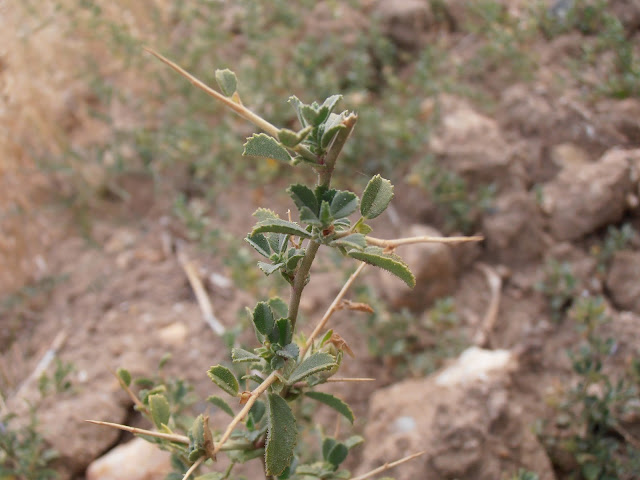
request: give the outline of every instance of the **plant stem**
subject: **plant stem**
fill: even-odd
[[[295,275],[291,291],[288,311],[289,315],[288,317],[291,322],[294,333],[297,319],[302,292],[305,286],[306,282],[308,276],[316,254],[321,244],[312,240],[307,244],[307,246],[305,255]]]
[[[360,476],[352,478],[351,480],[364,480],[401,464],[423,455],[427,451],[423,451],[405,457],[399,460],[390,463],[386,463],[380,467],[370,471]]]
[[[421,236],[415,237],[411,237],[388,240],[367,236],[366,239],[368,244],[386,248],[394,248],[398,246],[411,244],[424,243],[446,243],[450,244],[470,242],[481,241],[485,238],[481,236],[444,237]]]
[[[303,358],[305,354],[312,345],[315,338],[322,330],[332,315],[338,308],[338,306],[346,293],[355,280],[365,267],[366,263],[361,263],[357,269],[349,278],[330,306],[321,320],[311,334],[307,340],[304,347],[301,349],[299,357]]]
[[[352,113],[344,119],[342,123],[346,128],[342,130],[340,130],[332,142],[324,159],[324,168],[318,169],[320,186],[329,187],[331,178],[334,170],[336,161],[353,129],[357,121],[357,115]]]
[[[144,46],[144,49],[187,79],[195,86],[222,103],[227,107],[232,110],[243,118],[252,123],[278,140],[278,133],[280,129],[270,123],[241,104],[236,102],[213,89],[183,69],[178,65],[152,49]],[[299,154],[307,160],[314,164],[318,164],[318,158],[303,145],[299,145],[295,147],[285,147]]]
[[[336,161],[356,123],[357,119],[357,114],[351,113],[342,122],[346,128],[339,131],[330,146],[324,159],[324,165],[317,169],[318,173],[318,186],[329,188]],[[307,247],[305,255],[295,275],[290,297],[289,306],[289,317],[294,333],[297,320],[302,292],[306,284],[307,279],[316,254],[321,244],[311,240]]]

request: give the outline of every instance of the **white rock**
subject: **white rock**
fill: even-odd
[[[162,478],[171,471],[169,452],[163,451],[139,437],[127,443],[120,445],[110,451],[90,464],[86,473],[86,480],[151,480]]]
[[[488,380],[490,372],[498,370],[507,370],[513,363],[513,356],[511,352],[507,350],[487,350],[476,347],[471,347],[466,350],[457,358],[455,362],[438,374],[435,380],[436,384],[440,386],[452,386],[464,384],[477,380]]]

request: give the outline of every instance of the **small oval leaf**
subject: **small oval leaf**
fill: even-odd
[[[232,97],[237,90],[237,79],[235,73],[228,69],[221,70],[219,69],[215,71],[215,77],[218,84],[222,93],[227,97]]]
[[[245,350],[241,348],[232,348],[232,360],[234,363],[251,362],[257,362],[261,361],[261,357],[249,351]]]
[[[331,214],[335,220],[347,217],[357,210],[358,206],[358,197],[353,192],[345,191],[338,191],[332,200],[331,205]]]
[[[412,289],[415,285],[415,277],[407,265],[403,262],[401,258],[393,254],[384,253],[383,249],[379,247],[368,247],[363,251],[355,250],[350,250],[347,254],[351,257],[369,264],[385,269],[402,280]]]
[[[217,365],[210,368],[207,372],[212,381],[228,394],[232,396],[238,396],[239,386],[238,382],[234,374],[227,368],[221,365]]]
[[[379,175],[375,175],[369,182],[364,192],[362,197],[360,209],[362,216],[368,219],[372,219],[380,215],[387,207],[393,197],[393,186],[389,180],[384,179]]]
[[[259,222],[255,226],[252,232],[252,236],[258,233],[270,232],[288,235],[294,235],[303,238],[310,238],[311,234],[297,224],[293,222],[286,221],[281,219],[269,219]]]
[[[268,475],[280,476],[291,463],[293,459],[295,446],[297,442],[297,427],[294,415],[286,401],[278,395],[273,393],[268,393],[268,407],[267,438],[265,452],[265,462]]]
[[[232,417],[234,417],[234,413],[230,406],[227,403],[227,402],[218,396],[212,395],[207,398],[207,401],[226,413]]]
[[[264,235],[259,233],[254,235],[250,235],[245,238],[245,241],[251,245],[255,250],[263,256],[269,258],[271,253],[271,249],[269,243]]]
[[[257,331],[266,336],[270,334],[274,328],[275,322],[274,318],[273,313],[268,303],[264,302],[258,302],[253,312],[253,322]]]
[[[149,396],[148,400],[152,418],[157,428],[161,428],[162,425],[168,425],[171,413],[169,404],[165,396],[161,394],[154,394]]]
[[[322,371],[328,370],[336,366],[335,359],[332,355],[322,352],[318,352],[313,354],[300,363],[294,370],[289,377],[287,382],[290,386],[310,376]]]
[[[337,397],[331,394],[323,392],[313,391],[304,393],[308,397],[324,404],[335,410],[349,420],[352,425],[355,419],[353,412],[349,406],[344,401]]]
[[[130,386],[132,378],[130,372],[124,368],[120,368],[117,370],[117,374],[119,378],[127,387]]]
[[[288,163],[292,160],[287,150],[272,137],[264,133],[260,134],[255,134],[247,139],[247,141],[244,145],[243,155],[264,158],[268,158]]]

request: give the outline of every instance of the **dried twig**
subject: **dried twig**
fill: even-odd
[[[490,340],[490,334],[496,322],[501,296],[502,281],[500,276],[491,268],[485,264],[480,263],[476,267],[484,273],[490,288],[491,296],[490,303],[479,330],[476,334],[474,340],[474,344],[480,347],[485,347],[489,346]]]
[[[451,244],[482,241],[484,239],[482,236],[456,237],[443,237],[421,236],[386,240],[368,236],[366,238],[368,244],[386,248],[394,248],[403,245],[422,243],[440,243]]]
[[[171,434],[153,431],[110,422],[106,422],[93,420],[85,420],[86,422],[98,425],[114,428],[132,433],[132,434],[150,436],[165,439],[176,443],[189,444],[189,440],[187,436],[175,434]]]
[[[390,463],[386,463],[380,467],[370,471],[360,476],[352,478],[351,480],[364,480],[401,464],[407,462],[420,456],[426,453],[426,451],[423,451],[410,455],[401,459]]]
[[[212,304],[193,263],[187,259],[185,254],[180,251],[178,258],[182,267],[186,274],[197,300],[205,321],[216,334],[221,336],[225,333],[226,329],[219,321],[214,314]]]

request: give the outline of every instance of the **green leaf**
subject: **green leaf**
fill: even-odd
[[[330,114],[328,119],[324,126],[324,132],[322,133],[321,144],[321,148],[327,148],[337,133],[341,130],[346,129],[346,126],[342,123],[344,119],[342,115]]]
[[[289,235],[285,234],[275,233],[270,233],[267,235],[267,239],[273,252],[279,254],[283,253],[286,249],[288,244]]]
[[[234,363],[251,362],[259,362],[262,358],[252,352],[245,350],[241,348],[232,348],[232,360]]]
[[[599,464],[588,463],[583,465],[582,465],[581,469],[584,476],[586,480],[595,480],[599,479],[602,468]]]
[[[217,407],[221,410],[228,414],[232,417],[234,417],[234,413],[230,406],[227,403],[227,402],[220,397],[218,396],[212,395],[207,398],[207,401]]]
[[[289,343],[282,349],[277,351],[276,354],[281,356],[282,357],[293,359],[297,359],[299,355],[299,347],[294,343]]]
[[[271,210],[266,208],[258,208],[253,214],[253,215],[259,222],[268,220],[277,219],[279,218],[278,214]]]
[[[222,480],[225,478],[225,474],[221,472],[210,472],[203,475],[196,476],[194,480]]]
[[[302,114],[302,107],[305,105],[295,96],[290,96],[288,100],[288,104],[289,102],[294,108],[296,112],[299,121],[304,128],[308,125]]]
[[[292,385],[302,380],[307,377],[322,371],[328,370],[336,366],[335,359],[332,355],[322,352],[318,352],[313,354],[300,363],[290,375],[287,381],[288,385]]]
[[[229,369],[221,365],[217,365],[210,368],[207,372],[212,381],[228,394],[232,396],[238,396],[239,386],[237,379]]]
[[[312,213],[317,215],[318,209],[318,202],[314,192],[305,185],[297,184],[288,186],[287,192],[291,197],[298,209],[301,209],[306,206]]]
[[[319,219],[322,227],[328,227],[334,220],[331,214],[331,208],[329,202],[323,200],[321,203]]]
[[[282,298],[278,297],[272,297],[267,302],[276,316],[283,318],[288,317],[288,306],[286,302]]]
[[[260,422],[266,412],[266,407],[265,402],[258,400],[254,404],[250,410],[249,415],[251,415],[256,423]]]
[[[415,278],[411,271],[401,258],[393,254],[384,253],[382,248],[369,246],[363,251],[351,250],[347,253],[351,257],[364,262],[384,269],[395,275],[406,283],[412,289],[415,285]]]
[[[303,206],[300,210],[300,222],[308,224],[317,227],[321,227],[322,225],[316,214],[312,212],[309,208]]]
[[[327,457],[327,461],[333,465],[336,468],[345,460],[348,454],[349,450],[345,444],[341,443],[336,443],[330,451]]]
[[[310,238],[311,234],[297,224],[295,223],[280,219],[269,219],[257,223],[252,232],[252,236],[258,233],[272,232],[275,233],[298,236],[302,238]]]
[[[355,233],[338,239],[333,241],[328,245],[333,246],[341,246],[347,248],[351,248],[360,250],[364,250],[367,246],[366,237],[359,233]]]
[[[344,442],[348,449],[350,449],[350,450],[355,447],[364,443],[364,439],[362,436],[358,435],[354,435],[345,440]]]
[[[306,253],[304,249],[290,249],[287,253],[288,257],[286,261],[286,269],[289,271],[293,271],[297,266],[297,265],[302,258],[304,258],[305,253]]]
[[[218,84],[222,93],[227,97],[231,97],[237,90],[237,79],[235,73],[228,69],[220,70],[219,69],[215,71],[215,77]]]
[[[275,322],[272,311],[268,303],[264,302],[258,302],[254,310],[253,315],[253,322],[256,328],[261,334],[266,336],[270,334],[274,328]]]
[[[281,475],[284,471],[291,463],[293,459],[295,446],[297,442],[297,428],[294,416],[289,406],[285,400],[277,394],[268,393],[268,402],[267,439],[266,441],[265,458],[266,469],[268,475]]]
[[[292,338],[292,330],[291,321],[287,318],[281,318],[277,320],[276,325],[269,337],[272,343],[278,343],[281,345],[286,345],[290,343]]]
[[[353,192],[345,191],[339,191],[334,197],[331,203],[331,213],[334,218],[338,219],[347,217],[357,210],[358,206],[358,197]]]
[[[331,394],[323,392],[313,391],[304,393],[308,397],[324,404],[335,410],[349,420],[352,425],[355,419],[353,412],[349,406],[344,401],[337,397]]]
[[[149,396],[148,400],[152,418],[157,428],[161,428],[162,425],[168,425],[171,413],[170,410],[170,406],[165,396],[161,394],[154,394]]]
[[[277,271],[282,267],[286,265],[283,263],[271,264],[264,262],[259,261],[258,264],[259,269],[268,276]]]
[[[278,143],[274,138],[268,135],[262,133],[260,134],[255,134],[247,140],[247,141],[244,145],[243,155],[264,158],[268,158],[288,163],[291,161],[291,157],[285,148]]]
[[[329,109],[326,107],[315,108],[311,105],[302,105],[300,109],[302,115],[307,125],[311,125],[316,127],[323,123],[327,117],[329,113]]]
[[[329,111],[330,112],[332,112],[335,107],[335,106],[343,97],[343,96],[339,94],[335,94],[329,97],[323,102],[322,107],[326,107]]]
[[[369,182],[363,194],[360,209],[362,216],[368,219],[372,219],[380,215],[387,207],[393,196],[393,186],[389,180],[384,179],[379,175],[375,175]]]
[[[309,126],[297,132],[284,128],[278,132],[278,138],[282,144],[286,146],[291,148],[295,147],[306,138],[311,131],[312,131],[313,127]]]
[[[201,413],[194,421],[187,434],[189,439],[188,456],[189,461],[194,462],[202,456],[206,454],[205,446],[204,423],[204,418]]]
[[[259,233],[254,235],[250,235],[245,238],[245,241],[251,245],[254,249],[264,257],[269,258],[271,253],[271,249],[269,243],[264,235]]]
[[[117,375],[127,387],[130,386],[132,378],[130,373],[128,370],[121,368],[120,367],[117,371]]]

